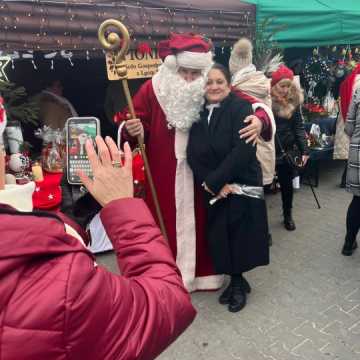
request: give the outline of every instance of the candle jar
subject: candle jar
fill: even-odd
[[[36,133],[38,137],[42,138],[43,142],[43,146],[41,156],[41,163],[42,167],[45,171],[54,173],[63,172],[64,167],[65,155],[65,142],[63,133],[60,129],[55,130],[45,126]]]

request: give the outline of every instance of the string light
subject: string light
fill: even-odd
[[[255,12],[239,11],[227,11],[219,10],[205,11],[196,8],[189,4],[189,9],[181,8],[157,7],[155,13],[153,8],[144,6],[142,2],[114,2],[110,12],[107,7],[93,1],[80,5],[73,1],[55,2],[51,4],[47,1],[37,0],[33,4],[26,7],[15,2],[7,2],[6,6],[0,3],[2,21],[1,26],[3,30],[0,34],[0,39],[10,51],[23,49],[23,51],[29,49],[46,51],[51,49],[59,51],[71,50],[83,51],[83,57],[90,61],[89,50],[96,51],[99,47],[97,36],[97,25],[109,16],[120,19],[128,28],[132,38],[132,43],[135,48],[138,41],[147,41],[154,47],[164,35],[164,26],[166,31],[186,32],[190,30],[197,33],[204,32],[204,24],[206,24],[206,36],[212,39],[215,44],[221,48],[221,54],[225,52],[227,45],[248,32],[252,33],[254,29],[248,29],[238,25],[248,21],[251,26],[255,23]],[[31,23],[34,29],[33,34],[34,39],[25,41],[20,46],[18,42],[23,31],[23,24],[28,24],[30,20],[31,17]],[[59,55],[69,61],[70,65],[74,66],[71,52],[67,51],[65,56]],[[13,42],[9,41],[8,31],[13,32],[12,37],[19,35],[18,40]],[[88,11],[92,11],[96,21],[88,19]],[[62,19],[64,26],[59,32],[58,19]],[[50,58],[51,69],[54,69],[54,58]],[[50,14],[53,10],[57,11],[55,20]],[[11,67],[15,66],[16,58],[11,58]],[[33,56],[31,60],[35,70],[37,68]],[[22,54],[18,58],[24,58]],[[86,14],[83,12],[86,7]],[[353,54],[357,54],[354,49]]]

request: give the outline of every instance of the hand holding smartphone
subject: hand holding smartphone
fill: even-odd
[[[85,145],[88,138],[92,139],[92,140],[95,145],[95,137],[100,134],[100,123],[98,119],[94,117],[72,117],[67,120],[66,125],[66,136],[67,158],[67,179],[70,184],[75,185],[81,185],[82,183],[77,173],[78,170],[82,170],[87,176],[92,177],[92,173],[89,161],[86,152]]]

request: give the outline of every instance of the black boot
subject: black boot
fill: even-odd
[[[284,211],[284,226],[286,230],[290,231],[294,231],[296,228],[296,226],[291,214],[291,211],[287,210],[288,211]]]
[[[356,240],[352,240],[352,241],[347,238],[345,238],[345,241],[343,246],[342,251],[341,253],[345,256],[351,256],[356,248],[358,247]]]
[[[238,278],[240,279],[234,279],[232,276],[232,279],[230,283],[220,296],[219,299],[219,303],[225,305],[225,304],[229,304],[232,293],[233,286],[237,287],[241,287],[245,293],[250,293],[251,291],[251,287],[247,280],[242,276]]]
[[[246,293],[250,293],[251,291],[251,287],[250,285],[244,276],[242,276],[242,281],[241,286],[245,292]]]
[[[219,303],[223,305],[228,304],[230,300],[232,291],[232,286],[231,281],[230,283],[220,296],[219,299]]]
[[[229,301],[228,310],[231,312],[237,312],[244,308],[246,304],[246,294],[242,287],[240,287],[234,286],[232,290],[232,294]]]

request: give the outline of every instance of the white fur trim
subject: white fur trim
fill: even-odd
[[[184,52],[181,52],[176,55],[177,63],[178,67],[181,67],[193,69],[205,70],[209,69],[212,65],[213,63],[212,58],[213,56],[211,52],[203,53],[192,52],[186,51],[182,51]]]
[[[263,181],[263,185],[271,184],[274,178],[275,174],[276,155],[275,152],[275,144],[274,139],[276,131],[276,125],[273,113],[269,107],[263,103],[253,103],[252,106],[254,112],[259,108],[265,111],[269,117],[271,122],[272,132],[272,136],[269,141],[265,141],[261,138],[258,139],[257,150],[257,157],[262,169]]]
[[[123,123],[122,121],[118,128],[117,139],[117,143],[118,149],[121,149],[121,137],[122,131],[125,125],[125,122],[127,121],[123,121]]]
[[[209,276],[197,277],[195,278],[191,281],[187,283],[184,280],[184,284],[187,290],[190,292],[202,290],[215,290],[220,289],[223,285],[225,279],[225,275],[211,275]]]
[[[265,104],[260,102],[255,102],[257,103],[253,103],[252,106],[254,112],[259,108],[263,109],[266,112],[270,119],[272,128],[272,137],[274,137],[276,130],[276,124],[274,116],[272,111],[270,107]]]
[[[176,263],[180,270],[185,287],[189,291],[218,289],[222,284],[222,278],[219,276],[211,276],[195,278],[196,254],[196,234],[195,219],[194,196],[194,186],[193,175],[186,158],[186,148],[188,140],[188,133],[175,129],[175,154],[177,161],[175,184],[176,220],[177,252]]]
[[[175,182],[176,220],[177,255],[176,262],[182,275],[186,287],[190,287],[195,277],[196,245],[195,211],[194,208],[194,188],[193,175],[191,170],[187,163],[186,156],[186,147],[188,139],[188,133],[183,132],[175,129],[175,155],[177,160],[177,164]]]
[[[176,71],[177,67],[178,67],[177,60],[175,55],[168,55],[164,60],[164,65],[168,68],[173,71]]]

